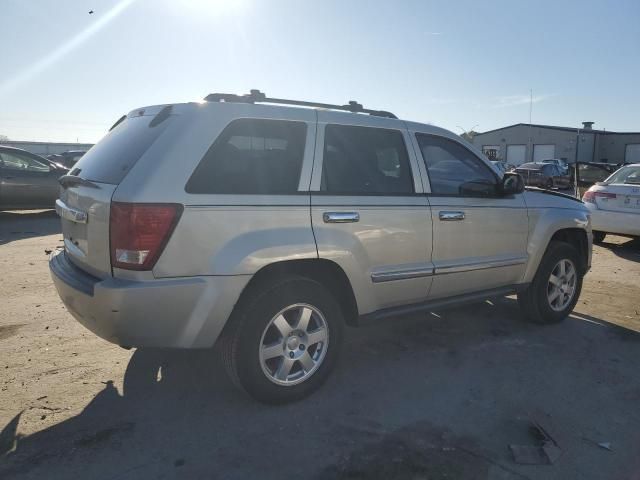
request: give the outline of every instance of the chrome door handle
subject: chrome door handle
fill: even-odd
[[[439,219],[442,221],[460,221],[465,219],[465,213],[461,211],[440,211],[439,214]]]
[[[323,215],[323,221],[326,223],[354,223],[359,221],[360,217],[358,212],[324,212]]]

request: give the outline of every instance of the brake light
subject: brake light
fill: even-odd
[[[162,252],[183,210],[182,205],[172,204],[137,204],[112,202],[110,212],[110,250],[112,267],[133,270],[151,270]]]
[[[588,190],[583,196],[583,201],[590,203],[596,203],[596,198],[611,199],[615,199],[617,198],[616,194],[607,192],[598,191],[594,191]]]

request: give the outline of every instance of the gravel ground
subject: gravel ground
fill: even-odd
[[[559,326],[539,327],[523,322],[513,297],[413,318],[403,318],[361,329],[349,329],[339,366],[323,389],[303,402],[281,407],[267,407],[254,402],[231,387],[212,351],[123,350],[96,337],[75,322],[62,305],[50,281],[45,251],[61,244],[58,219],[51,211],[0,214],[0,478],[88,478],[92,479],[177,478],[282,478],[293,475],[318,478],[640,479],[640,334],[640,264],[640,246],[625,238],[609,236],[605,245],[594,248],[593,264],[574,314]],[[563,452],[552,465],[517,465],[507,446],[537,444],[529,429],[533,419],[544,426]],[[611,450],[597,446],[604,441]]]

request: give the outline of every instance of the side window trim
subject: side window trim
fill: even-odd
[[[420,156],[420,162],[421,166],[424,170],[424,188],[426,196],[443,197],[474,198],[485,198],[483,197],[474,197],[455,194],[451,194],[433,193],[431,186],[431,181],[424,156],[418,140],[419,135],[436,138],[452,142],[464,149],[477,161],[481,163],[483,167],[493,176],[498,184],[500,180],[494,171],[477,155],[465,145],[463,143],[443,135],[439,135],[434,133],[429,133],[417,131],[412,131],[411,134],[412,139],[415,143],[415,147]]]
[[[317,126],[312,174],[310,186],[310,190],[313,195],[333,196],[378,197],[407,197],[420,196],[424,194],[424,189],[420,167],[420,162],[413,144],[412,137],[406,127],[400,128],[393,126],[375,126],[355,123],[349,124],[327,121],[318,121]],[[358,127],[399,132],[402,136],[403,145],[406,153],[413,192],[395,193],[368,193],[364,192],[356,193],[348,193],[328,192],[323,190],[324,162],[325,138],[326,126],[333,126]]]

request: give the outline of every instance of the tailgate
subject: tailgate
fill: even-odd
[[[109,236],[109,215],[111,198],[117,185],[94,182],[95,187],[80,185],[74,185],[62,190],[59,199],[56,203],[56,209],[62,220],[62,230],[65,249],[72,262],[89,273],[100,278],[111,276],[111,270]]]
[[[111,275],[109,216],[112,196],[120,183],[171,122],[173,106],[151,106],[136,110],[121,119],[111,129],[106,136],[84,155],[69,174],[60,179],[62,186],[60,197],[56,204],[56,209],[62,220],[62,228],[65,248],[70,259],[77,266],[96,277],[103,278]]]

